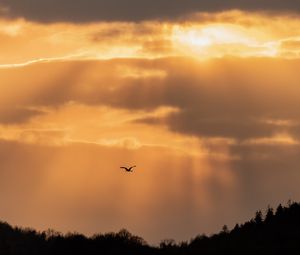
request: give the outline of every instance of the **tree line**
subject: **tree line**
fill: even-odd
[[[54,230],[50,230],[39,232],[33,229],[14,227],[5,222],[0,222],[0,254],[5,255],[66,254],[77,254],[92,255],[96,254],[121,255],[189,255],[240,254],[246,255],[251,254],[300,254],[300,203],[290,201],[287,206],[279,205],[275,210],[269,206],[264,214],[258,210],[252,219],[242,224],[238,224],[231,230],[225,225],[219,233],[210,236],[204,235],[199,235],[187,242],[183,242],[177,243],[173,240],[164,240],[156,247],[148,245],[141,237],[134,235],[123,229],[117,233],[113,233],[97,234],[91,237],[87,237],[79,233],[69,233],[64,235]]]

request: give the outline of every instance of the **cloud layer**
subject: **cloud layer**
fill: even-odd
[[[13,223],[45,229],[50,226],[64,231],[75,230],[91,234],[98,231],[116,231],[123,226],[153,242],[172,236],[178,240],[187,239],[202,232],[210,233],[219,230],[224,223],[232,225],[236,222],[245,220],[253,215],[254,210],[291,199],[299,199],[298,185],[300,176],[297,171],[300,133],[299,122],[299,60],[252,58],[245,59],[229,58],[203,61],[187,58],[165,58],[161,59],[118,59],[102,61],[75,61],[39,63],[13,68],[0,69],[1,88],[0,149],[0,191],[2,203],[0,217]],[[120,172],[119,165],[133,163],[139,166],[135,175],[127,176]]]
[[[0,68],[12,67],[16,64],[22,66],[32,63],[59,60],[80,60],[126,58],[158,58],[174,56],[190,56],[202,59],[219,58],[228,56],[245,57],[266,57],[299,58],[300,54],[300,24],[298,16],[290,16],[286,14],[277,15],[273,14],[253,13],[237,11],[229,11],[231,12],[198,14],[186,20],[157,22],[153,21],[136,23],[120,22],[101,22],[90,24],[79,24],[65,23],[43,24],[30,22],[26,20],[0,20]]]
[[[299,4],[293,0],[288,0],[284,1],[276,0],[271,1],[267,0],[262,0],[258,1],[248,0],[244,1],[232,0],[222,1],[224,0],[185,0],[187,1],[175,0],[171,1],[167,0],[156,1],[138,0],[130,0],[125,2],[118,0],[75,0],[77,1],[67,0],[62,1],[56,0],[39,1],[37,0],[26,0],[22,1],[16,0],[2,0],[2,13],[7,16],[13,18],[20,17],[41,22],[56,22],[60,21],[73,22],[113,21],[135,21],[159,19],[172,19],[197,12],[210,12],[223,11],[237,9],[250,11],[254,10],[267,11],[289,11],[296,12],[300,10]]]
[[[224,224],[232,225],[250,218],[255,210],[292,199],[299,200],[300,92],[300,25],[298,12],[299,6],[293,1],[161,1],[61,1],[11,1],[1,1],[0,41],[0,218],[14,224],[42,229],[53,228],[65,231],[78,231],[90,234],[101,231],[117,231],[124,227],[154,243],[164,238],[188,239],[197,234],[219,231]],[[119,167],[133,164],[138,166],[132,175],[124,174]],[[235,8],[247,11],[224,11]]]
[[[163,116],[149,116],[138,118],[137,123],[168,125],[170,130],[199,137],[217,137],[240,140],[270,137],[282,133],[289,133],[297,138],[299,137],[299,82],[298,71],[300,64],[298,60],[246,59],[248,60],[234,59],[213,60],[201,63],[195,60],[182,58],[171,58],[159,60],[125,60],[68,62],[36,64],[21,68],[0,70],[2,89],[7,91],[2,101],[2,123],[16,123],[28,120],[36,115],[42,114],[43,107],[61,107],[72,102],[77,104],[112,107],[132,111],[151,111],[163,107],[170,107],[179,111]],[[12,107],[17,103],[19,108]],[[40,74],[35,77],[36,72]]]

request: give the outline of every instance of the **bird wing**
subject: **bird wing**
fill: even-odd
[[[124,167],[119,167],[122,169],[128,170],[128,168]]]

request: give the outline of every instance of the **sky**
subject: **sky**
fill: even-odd
[[[188,0],[184,1],[108,0],[0,0],[0,219],[15,225],[43,230],[50,228],[64,232],[75,231],[90,235],[126,229],[154,245],[167,238],[184,241],[203,233],[209,234],[219,232],[225,223],[230,227],[250,219],[257,210],[300,199],[300,85],[300,4],[297,0],[281,1]],[[133,173],[125,173],[119,166],[137,165]]]

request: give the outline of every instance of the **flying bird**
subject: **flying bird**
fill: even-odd
[[[127,172],[132,172],[134,171],[132,169],[137,166],[132,166],[128,168],[126,167],[119,167],[125,170]]]

